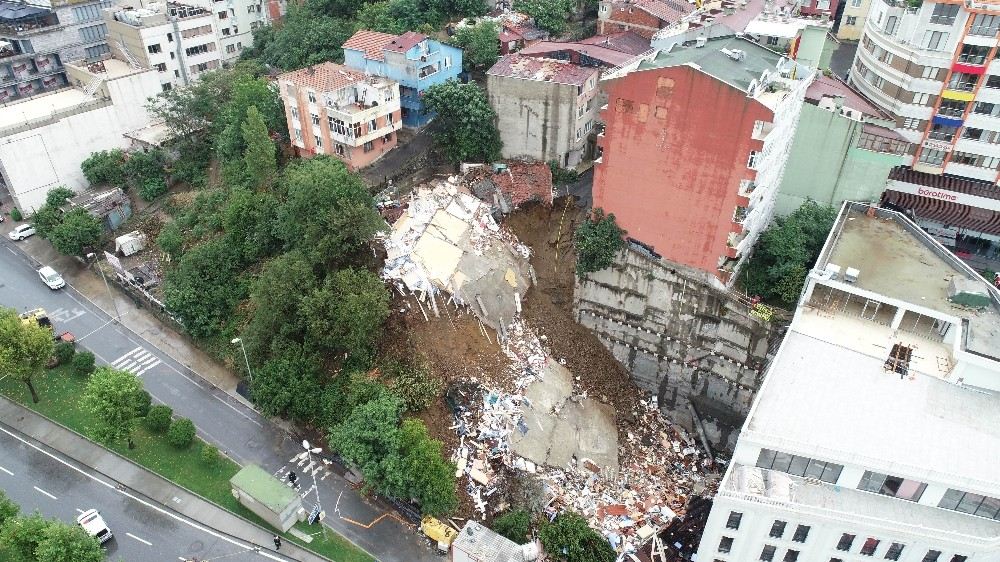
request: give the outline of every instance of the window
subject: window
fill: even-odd
[[[861,7],[863,0],[851,0],[851,6],[855,8],[857,8]]]
[[[81,23],[101,19],[101,9],[104,8],[110,7],[110,2],[103,0],[98,4],[93,4],[79,7],[75,7],[72,9],[74,17],[77,23]]]
[[[102,23],[97,25],[85,27],[79,30],[81,38],[84,42],[92,42],[100,40],[104,38],[108,35],[107,25]]]
[[[765,545],[763,548],[759,558],[760,561],[767,562],[773,562],[776,551],[776,547],[771,545]]]
[[[388,133],[382,137],[383,144],[387,144],[392,141],[392,133]]]
[[[880,541],[877,539],[869,537],[865,541],[860,551],[861,555],[869,556],[873,556],[879,545]]]
[[[173,42],[173,33],[167,33],[167,38],[168,42]]]
[[[954,100],[950,100],[944,99],[938,107],[938,114],[950,117],[960,118],[963,117],[968,105],[967,102]]]
[[[165,72],[167,71],[167,67],[165,63],[159,63],[155,65],[155,67],[158,71],[159,72]]]
[[[985,115],[996,116],[1000,115],[1000,104],[996,104],[983,102],[976,102],[973,107],[973,113]]]
[[[895,16],[889,16],[886,21],[884,28],[884,32],[889,35],[894,35],[897,29],[898,25],[898,18]]]
[[[982,137],[984,132],[983,129],[969,127],[965,127],[963,131],[962,137],[968,139],[974,140],[978,140]]]
[[[785,521],[775,520],[772,525],[769,536],[773,538],[782,538],[787,524]]]
[[[328,123],[331,130],[338,134],[343,135],[347,135],[347,127],[344,121],[339,119],[336,119],[332,117],[328,117]]]
[[[235,45],[230,44],[226,46],[226,53],[228,54],[232,54],[236,52],[236,50]]]
[[[928,150],[926,149],[921,151],[919,162],[926,164],[936,166],[942,165],[946,152],[939,150]]]
[[[350,124],[350,129],[348,129],[348,136],[358,137],[362,136],[361,127],[362,127],[361,123],[356,122]]]
[[[948,32],[931,31],[926,31],[924,36],[923,45],[927,50],[937,51],[944,50],[947,46],[949,34]],[[945,4],[935,4],[935,6],[952,6]],[[953,6],[957,9],[959,6]]]
[[[1000,28],[1000,17],[993,15],[981,14],[977,14],[974,18],[971,26],[969,30],[969,35],[990,36],[995,36]]]
[[[954,489],[949,489],[944,495],[938,506],[942,508],[996,520],[1000,520],[1000,499],[993,498],[970,493]]]
[[[751,151],[748,156],[747,167],[751,169],[756,169],[757,162],[759,153],[756,151]]]
[[[299,113],[297,107],[292,107],[290,113],[291,111],[292,118],[297,121],[299,120]]]
[[[941,554],[941,552],[936,550],[929,550],[925,555],[921,561],[922,562],[938,562]]]
[[[323,147],[322,139],[318,136],[314,135],[314,139],[316,147],[321,148]]]
[[[378,128],[377,123],[377,119],[371,119],[368,125],[369,131],[369,133],[376,131]]]
[[[175,54],[172,50],[169,54],[170,54],[170,59],[173,60],[175,59]]]
[[[577,128],[576,131],[576,139],[578,142],[581,138],[582,134],[582,130],[581,128]]]
[[[952,557],[951,562],[966,562],[967,560],[967,556],[957,554]]]
[[[1000,88],[1000,76],[994,75],[988,75],[987,82],[986,80],[985,87],[988,88]]]
[[[740,526],[743,514],[739,512],[730,512],[727,522],[726,527],[728,529],[738,530]]]
[[[779,42],[778,37],[774,36],[768,36],[767,39],[767,45],[772,45],[770,46],[778,45]]]
[[[387,126],[392,127],[393,125],[393,115],[394,114],[390,113],[386,115]]]
[[[951,25],[954,23],[959,10],[959,5],[941,4],[935,4],[930,20],[931,23],[947,25]]]
[[[93,59],[101,57],[101,56],[110,52],[110,47],[106,44],[102,44],[93,47],[89,47],[85,49],[85,55],[87,59]]]
[[[797,526],[793,535],[792,541],[800,543],[806,542],[810,529],[810,527],[805,525],[797,525]]]
[[[301,141],[302,141],[302,132],[300,129],[296,129],[295,128],[294,133],[296,140]]]
[[[796,562],[798,559],[799,551],[794,550],[787,550],[783,559],[783,562]]]
[[[895,561],[899,560],[904,548],[904,545],[895,542],[890,545],[884,557],[887,560],[891,560]]]
[[[345,149],[344,145],[338,143],[335,148],[336,154],[340,156],[344,156],[345,154]]]
[[[929,94],[925,93],[920,93],[918,92],[913,94],[913,104],[920,105],[927,105],[929,98]]]
[[[368,152],[372,150],[373,150],[373,141],[369,141],[364,143],[363,148],[364,152]]]
[[[175,78],[179,78],[180,76],[179,70],[175,69],[174,72]]]
[[[921,120],[914,118],[905,118],[902,124],[902,128],[912,130],[921,128]]]
[[[315,92],[311,91],[308,91],[307,96],[310,103],[316,103],[316,97]]]
[[[729,553],[735,540],[731,537],[722,537],[719,545],[717,550],[721,553]]]
[[[227,27],[221,29],[222,35],[225,36],[230,36],[231,34],[231,29]],[[234,44],[229,46],[235,48]]]
[[[836,483],[843,468],[841,465],[774,451],[767,449],[762,449],[758,458],[757,467],[775,470],[798,476],[813,478],[829,483]],[[752,153],[751,158],[756,158]]]
[[[156,54],[162,52],[162,50],[160,44],[152,44],[147,47],[147,51],[151,54]]]
[[[222,12],[218,12],[218,19],[222,20],[228,18],[228,13],[225,11],[220,11]]]
[[[921,78],[928,79],[936,79],[938,72],[938,68],[930,66],[923,66],[922,71]]]
[[[836,547],[837,551],[849,552],[856,537],[854,534],[843,533]]]
[[[199,45],[185,49],[186,56],[194,56],[217,50],[215,43],[204,43],[206,44]]]
[[[857,17],[855,16],[846,16],[846,25],[849,26],[856,26],[857,24]]]
[[[318,114],[312,113],[310,115],[312,124],[317,126],[320,125],[320,118]]]
[[[444,65],[447,69],[448,68],[452,66],[452,61],[451,57],[446,56],[444,59]]]
[[[168,82],[168,83],[161,84],[162,91],[166,92],[172,89],[172,84]]]
[[[861,478],[861,484],[858,485],[858,489],[883,495],[910,501],[919,501],[927,485],[922,482],[877,473],[869,470]],[[944,136],[954,137],[954,127],[942,127],[940,130]],[[932,130],[931,134],[932,138],[934,134]],[[935,128],[940,126],[935,124]]]

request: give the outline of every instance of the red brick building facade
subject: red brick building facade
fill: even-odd
[[[598,34],[607,35],[627,31],[631,31],[647,39],[651,39],[658,30],[673,24],[680,20],[684,16],[696,10],[694,5],[682,0],[600,0],[598,14]]]

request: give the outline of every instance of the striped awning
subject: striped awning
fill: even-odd
[[[954,227],[994,235],[1000,235],[1000,212],[922,196],[886,189],[882,196],[882,204],[890,204],[911,212],[918,218],[937,222]]]

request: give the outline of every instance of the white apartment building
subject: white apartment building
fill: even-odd
[[[809,275],[791,326],[771,364],[745,424],[709,516],[698,553],[699,562],[853,562],[881,560],[908,562],[1000,562],[1000,371],[1000,293],[905,216],[859,203],[845,203],[814,269]]]
[[[191,5],[204,8],[213,12],[222,56],[223,65],[228,66],[236,62],[244,49],[253,45],[253,31],[269,23],[268,11],[262,0],[190,0]]]

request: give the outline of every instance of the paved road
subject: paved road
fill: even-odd
[[[41,306],[47,310],[57,331],[69,330],[76,336],[80,346],[94,353],[100,364],[110,364],[137,374],[156,401],[170,405],[177,415],[189,418],[195,423],[201,436],[217,446],[240,464],[255,463],[272,472],[282,470],[302,449],[299,441],[271,422],[225,392],[207,383],[191,370],[144,339],[116,323],[71,286],[54,292],[42,284],[29,260],[7,239],[0,242],[0,304],[22,311]],[[367,502],[340,476],[322,468],[316,473],[321,502],[328,515],[326,520],[329,525],[382,561],[425,562],[442,560],[413,531],[390,517],[385,517],[369,529],[355,523],[369,524],[379,518],[384,512]],[[311,504],[317,495],[311,494],[304,503]]]
[[[99,510],[115,537],[105,545],[110,560],[175,562],[196,557],[202,560],[222,556],[233,562],[258,561],[262,558],[171,511],[144,498],[131,497],[117,490],[101,476],[58,453],[18,435],[15,431],[0,425],[0,449],[3,453],[0,463],[0,486],[12,500],[20,504],[23,513],[39,512],[48,517],[55,517],[73,525],[79,513],[91,508]]]

